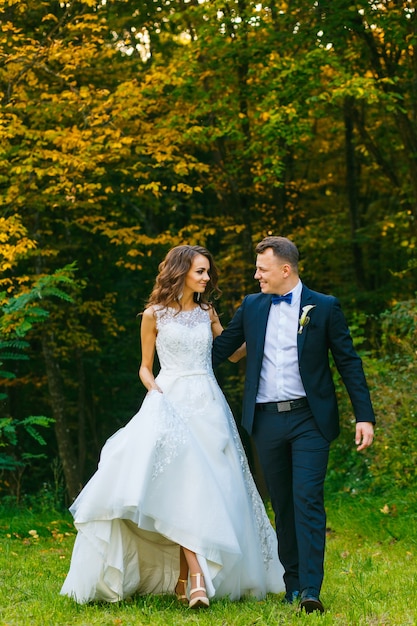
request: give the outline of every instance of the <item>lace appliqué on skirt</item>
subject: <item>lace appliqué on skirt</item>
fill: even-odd
[[[175,409],[164,396],[157,391],[151,391],[150,394],[158,394],[159,398],[158,407],[155,416],[156,439],[152,475],[153,480],[161,474],[167,467],[181,452],[188,442],[188,431],[186,425],[186,419],[181,415]]]
[[[231,427],[233,439],[238,453],[241,467],[247,492],[252,504],[255,519],[258,530],[258,534],[262,552],[263,560],[266,565],[274,559],[276,550],[274,532],[272,529],[271,524],[265,510],[263,503],[256,486],[253,478],[235,421],[231,412],[229,412],[228,416]]]

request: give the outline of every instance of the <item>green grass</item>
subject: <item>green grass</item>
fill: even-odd
[[[150,624],[157,626],[175,626],[185,624],[230,626],[319,625],[361,626],[366,625],[404,626],[417,624],[417,496],[412,491],[389,500],[347,495],[327,496],[328,534],[324,583],[321,596],[326,609],[324,615],[300,613],[296,608],[281,605],[282,595],[270,595],[261,603],[250,598],[234,603],[224,600],[213,602],[207,611],[195,612],[178,605],[173,597],[139,597],[116,604],[99,604],[79,606],[69,599],[58,594],[68,568],[74,536],[71,518],[64,514],[31,512],[6,508],[0,510],[0,624],[14,626],[65,626],[136,626]]]

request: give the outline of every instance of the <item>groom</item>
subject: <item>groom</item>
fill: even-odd
[[[225,331],[214,340],[213,361],[214,367],[232,354],[242,343],[246,341],[247,361],[243,403],[242,426],[253,436],[274,511],[279,545],[279,556],[285,570],[286,593],[284,601],[292,604],[300,599],[302,607],[307,613],[325,610],[319,596],[323,580],[326,522],[323,493],[330,443],[339,433],[339,413],[329,360],[330,352],[349,394],[356,418],[355,443],[359,452],[372,444],[375,419],[361,361],[354,349],[347,324],[337,298],[309,290],[300,280],[298,272],[298,249],[291,241],[283,237],[267,237],[258,244],[255,279],[259,281],[261,293],[246,296]]]

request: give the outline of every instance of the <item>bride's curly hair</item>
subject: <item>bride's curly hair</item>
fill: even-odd
[[[181,245],[173,248],[168,252],[165,258],[160,264],[158,268],[159,272],[156,278],[155,284],[148,300],[146,307],[153,305],[158,305],[167,306],[175,302],[181,308],[181,297],[185,278],[191,267],[194,257],[198,255],[202,255],[208,259],[210,265],[209,272],[210,279],[207,285],[205,292],[200,294],[194,293],[194,301],[200,305],[200,307],[207,309],[211,303],[210,297],[219,298],[221,291],[218,286],[218,271],[211,253],[205,248],[201,246]]]

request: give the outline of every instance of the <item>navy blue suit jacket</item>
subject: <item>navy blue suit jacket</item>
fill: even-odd
[[[354,348],[349,330],[339,302],[335,297],[312,291],[303,285],[300,306],[300,314],[303,307],[310,304],[316,306],[309,312],[310,322],[304,328],[302,333],[297,335],[299,366],[300,374],[311,410],[319,430],[329,442],[339,435],[339,415],[335,390],[329,359],[330,352],[349,394],[356,420],[363,422],[375,422],[374,414],[361,360]],[[256,398],[262,361],[268,316],[271,303],[271,295],[260,293],[246,296],[227,328],[213,342],[213,367],[228,358],[243,342],[246,342],[247,359],[243,401],[242,426],[251,434],[253,427]]]

